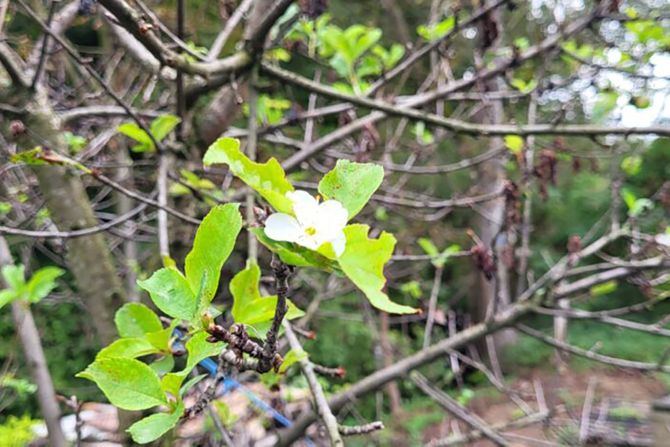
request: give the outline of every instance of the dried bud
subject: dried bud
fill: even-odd
[[[300,0],[299,3],[301,12],[307,16],[311,19],[315,19],[321,15],[327,10],[328,4],[328,0]]]
[[[26,129],[25,125],[22,121],[18,120],[12,120],[10,123],[9,127],[12,137],[17,137],[25,133]]]
[[[139,30],[141,34],[145,34],[150,31],[154,29],[154,25],[145,21],[141,21],[139,24]]]
[[[506,222],[507,226],[510,227],[520,223],[521,219],[520,206],[520,191],[517,184],[510,180],[504,182],[503,194],[505,198]]]
[[[482,243],[476,245],[471,248],[470,252],[474,259],[477,269],[482,272],[485,276],[487,280],[491,281],[493,279],[495,271],[495,264],[491,250],[486,247]]]

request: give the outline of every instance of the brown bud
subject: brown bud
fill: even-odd
[[[18,120],[12,120],[10,123],[9,127],[12,137],[17,137],[25,133],[26,129],[25,125],[22,121]]]

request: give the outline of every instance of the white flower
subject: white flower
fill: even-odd
[[[285,195],[293,202],[293,209],[295,217],[282,213],[274,213],[267,218],[265,226],[265,233],[271,240],[292,242],[315,251],[324,243],[331,243],[336,256],[340,256],[344,251],[346,240],[343,231],[348,219],[348,212],[340,202],[335,200],[329,200],[319,203],[317,199],[304,191],[296,190]]]

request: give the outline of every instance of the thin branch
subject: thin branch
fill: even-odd
[[[338,425],[339,433],[343,436],[350,436],[365,435],[377,431],[382,430],[385,428],[383,423],[380,421],[376,421],[371,423],[355,426],[350,426]]]
[[[418,110],[410,107],[418,102],[415,98],[404,103],[391,104],[384,101],[348,94],[325,85],[267,63],[262,63],[261,66],[264,73],[281,80],[301,87],[309,91],[315,92],[341,101],[345,101],[361,107],[379,111],[389,116],[398,116],[412,119],[460,133],[490,137],[495,136],[518,135],[522,136],[531,135],[569,135],[587,137],[602,135],[622,135],[626,136],[640,134],[644,135],[653,134],[661,136],[670,136],[670,128],[664,126],[616,127],[588,125],[529,124],[525,125],[503,124],[486,124],[472,123]],[[428,102],[421,100],[421,104]]]
[[[337,419],[333,414],[329,406],[322,388],[316,376],[311,362],[305,357],[299,360],[300,368],[308,383],[311,392],[314,398],[318,414],[326,427],[331,446],[345,446],[341,438]],[[292,350],[297,351],[302,351],[302,347],[289,323],[284,321],[283,325],[287,339]]]
[[[31,85],[31,89],[34,89],[40,80],[43,72],[47,56],[50,49],[49,46],[49,34],[45,33],[43,38],[39,60],[35,71]],[[57,3],[60,3],[59,0],[51,0],[49,10],[48,17],[45,25],[49,28],[51,27],[55,12]]]
[[[599,362],[605,364],[630,369],[645,371],[658,371],[670,373],[670,366],[660,363],[656,364],[636,361],[632,361],[604,355],[588,350],[583,349],[557,340],[539,331],[522,324],[519,324],[515,327],[520,331],[555,348],[568,352],[575,355]]]
[[[243,0],[242,2],[233,13],[226,22],[222,31],[218,34],[209,51],[206,57],[206,61],[212,61],[219,57],[220,54],[232,33],[237,26],[251,7],[253,3],[253,0]]]
[[[86,236],[102,232],[119,225],[131,219],[144,210],[148,204],[142,204],[129,212],[102,224],[87,228],[69,231],[40,231],[26,230],[18,228],[13,228],[4,226],[0,226],[0,234],[7,234],[23,236],[34,238],[74,238]]]
[[[481,438],[485,435],[480,430],[474,430],[464,434],[454,435],[440,439],[435,439],[426,444],[425,447],[441,447],[463,445]],[[497,431],[506,431],[510,429],[521,428],[541,422],[550,417],[550,413],[546,411],[523,417],[514,421],[495,424],[491,424],[491,428]]]
[[[484,421],[461,405],[455,400],[441,390],[430,383],[421,373],[415,371],[410,374],[410,378],[416,386],[435,401],[443,408],[456,417],[480,432],[497,446],[508,446],[509,444],[501,435]]]
[[[600,312],[592,312],[576,309],[550,309],[541,307],[534,310],[535,312],[543,315],[560,316],[575,319],[589,319],[599,321],[606,324],[619,327],[666,337],[670,337],[670,329],[665,329],[659,325],[645,324],[634,321],[623,319],[601,314]],[[628,312],[632,312],[633,306],[626,306]],[[643,308],[648,308],[649,303],[643,303]]]

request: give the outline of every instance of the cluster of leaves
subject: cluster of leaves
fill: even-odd
[[[379,75],[395,66],[404,55],[404,48],[399,44],[392,44],[388,49],[378,43],[383,35],[381,29],[357,24],[344,29],[330,23],[330,16],[326,14],[313,21],[303,20],[297,23],[287,37],[288,41],[303,41],[307,43],[309,55],[313,56],[318,52],[319,56],[328,60],[330,65],[346,82],[337,81],[333,86],[342,91],[349,93],[361,94],[367,90],[368,86],[366,78]]]
[[[115,322],[120,338],[101,350],[93,363],[77,375],[95,382],[113,405],[126,410],[145,410],[156,407],[166,408],[165,412],[155,413],[133,424],[128,430],[135,442],[146,443],[157,439],[177,424],[185,410],[183,395],[205,375],[185,380],[198,363],[223,351],[224,343],[209,343],[207,330],[212,320],[219,312],[211,303],[218,289],[221,269],[231,253],[243,224],[237,203],[213,207],[197,230],[192,249],[186,256],[183,273],[171,259],[147,279],[138,281],[138,285],[148,292],[154,305],[172,320],[165,327],[154,311],[141,303],[127,303],[116,313]],[[346,276],[360,288],[373,305],[383,310],[398,313],[415,312],[412,308],[393,303],[382,290],[385,284],[383,268],[393,252],[396,238],[385,232],[377,239],[369,239],[367,225],[353,224],[345,227],[346,249],[338,258],[328,242],[314,251],[289,243],[274,241],[266,237],[262,228],[251,229],[259,240],[288,264],[336,272]],[[263,164],[252,162],[240,151],[238,139],[221,138],[210,147],[204,158],[204,164],[226,163],[232,172],[256,191],[278,211],[293,214],[293,205],[285,193],[294,190],[275,158]],[[360,212],[382,181],[383,169],[379,166],[341,161],[320,181],[319,192],[324,198],[339,200],[352,218]],[[277,303],[277,296],[262,297],[259,289],[260,267],[251,262],[230,281],[229,288],[234,300],[231,312],[234,322],[252,329],[259,338],[269,328]],[[187,359],[184,369],[174,371],[174,342],[185,340]],[[288,366],[304,356],[302,352],[287,355],[279,373],[283,373]],[[288,300],[287,319],[302,317],[303,312]]]
[[[130,148],[134,152],[155,152],[156,148],[154,142],[149,134],[134,122],[129,122],[121,124],[117,127],[117,131],[137,142]],[[180,120],[178,117],[170,114],[165,114],[157,117],[150,124],[149,129],[155,140],[159,142],[166,138],[173,129],[179,124]]]
[[[27,282],[25,278],[25,269],[23,265],[7,265],[2,268],[2,276],[9,287],[0,291],[0,308],[13,301],[18,300],[26,303],[33,304],[40,301],[44,298],[57,286],[56,279],[65,273],[62,269],[53,266],[41,268],[34,273]]]
[[[252,230],[263,245],[276,254],[287,264],[303,267],[311,267],[346,276],[363,292],[372,305],[383,311],[394,313],[414,313],[416,309],[392,302],[382,290],[386,281],[383,274],[384,265],[391,257],[396,241],[393,235],[383,231],[377,240],[368,238],[369,226],[361,224],[349,224],[344,229],[346,240],[345,250],[340,257],[336,256],[330,243],[324,244],[315,251],[291,243],[274,241],[266,236],[262,228],[256,228]],[[241,152],[238,139],[221,138],[210,146],[204,157],[204,165],[227,164],[232,173],[261,195],[276,211],[293,215],[293,204],[285,194],[294,190],[281,166],[274,157],[265,163],[257,163],[250,160]],[[380,185],[384,175],[383,168],[377,165],[339,160],[334,169],[324,176],[317,187],[321,198],[338,200],[347,209],[349,221],[360,212]]]
[[[115,322],[120,338],[101,350],[92,364],[78,376],[95,382],[113,405],[126,410],[143,410],[159,406],[167,408],[167,412],[153,414],[133,424],[128,430],[136,443],[146,443],[155,440],[174,427],[184,413],[183,395],[205,375],[184,382],[195,366],[204,359],[221,353],[224,348],[223,343],[208,343],[205,330],[218,311],[209,306],[218,289],[221,268],[231,253],[242,225],[237,203],[214,207],[204,219],[196,234],[192,249],[186,258],[183,274],[172,262],[145,280],[138,281],[138,285],[148,292],[154,305],[173,320],[165,328],[157,314],[148,307],[139,303],[127,303],[116,313]],[[231,280],[230,288],[235,300],[232,313],[236,323],[258,326],[272,319],[277,297],[261,297],[258,289],[260,272],[256,264],[251,264]],[[185,344],[187,355],[186,367],[173,373],[174,363],[173,343],[187,337]],[[286,318],[297,318],[303,313],[292,304]],[[137,359],[152,355],[150,365]],[[187,334],[183,334],[176,328],[180,325],[187,326]]]

